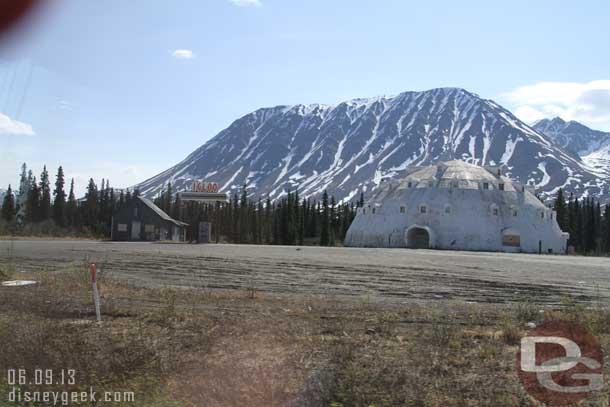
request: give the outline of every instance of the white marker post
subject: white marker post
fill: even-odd
[[[97,285],[97,274],[96,265],[93,263],[91,263],[90,268],[91,276],[92,280],[93,296],[97,321],[97,322],[101,322],[100,299],[99,293]]]

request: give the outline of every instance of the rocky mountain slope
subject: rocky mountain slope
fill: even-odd
[[[278,199],[289,190],[298,189],[302,196],[316,196],[326,189],[339,199],[352,200],[363,190],[366,194],[378,187],[384,178],[401,176],[408,167],[426,165],[442,160],[458,159],[477,164],[507,164],[510,175],[525,183],[535,184],[544,194],[553,194],[560,186],[577,194],[608,195],[607,181],[581,161],[577,156],[554,143],[549,137],[525,124],[497,103],[483,99],[463,89],[442,88],[419,92],[405,92],[396,96],[353,100],[334,105],[295,105],[259,109],[238,119],[178,164],[137,186],[144,195],[155,196],[169,181],[178,190],[188,189],[193,180],[219,181],[225,193],[247,184],[250,194]]]
[[[543,119],[532,126],[537,130],[545,134],[555,142],[568,150],[577,154],[586,166],[592,171],[602,176],[610,177],[610,133],[594,130],[576,121],[566,122],[557,117],[553,119]]]
[[[594,130],[576,121],[570,121],[566,122],[558,117],[551,119],[543,119],[535,123],[532,127],[550,138],[557,144],[567,150],[577,154],[582,157],[590,154],[604,146],[610,143],[610,133]]]

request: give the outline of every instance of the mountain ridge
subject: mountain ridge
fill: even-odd
[[[427,165],[439,161],[457,159],[481,165],[507,164],[510,175],[525,183],[536,184],[547,196],[562,187],[581,195],[581,184],[586,183],[589,193],[603,195],[608,193],[606,184],[571,152],[555,144],[549,136],[527,125],[497,103],[460,88],[437,88],[426,91],[409,91],[393,96],[351,99],[334,105],[314,104],[282,105],[258,109],[239,118],[176,165],[136,186],[146,197],[158,194],[167,182],[172,182],[175,191],[185,190],[194,179],[215,180],[223,185],[222,192],[230,192],[247,183],[250,195],[267,196],[276,200],[288,191],[298,189],[302,196],[316,196],[326,189],[341,200],[352,200],[361,191],[367,194],[378,187],[382,179],[400,176],[409,167]]]
[[[557,144],[581,157],[590,154],[606,145],[610,142],[610,133],[592,129],[575,120],[565,121],[559,117],[549,119],[542,119],[533,124],[532,127],[548,136]]]
[[[535,123],[533,127],[549,136],[555,142],[576,154],[592,171],[602,175],[610,176],[610,133],[592,129],[585,125],[577,121],[572,120],[567,122],[558,117],[551,119],[544,119]]]

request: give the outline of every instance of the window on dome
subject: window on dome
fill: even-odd
[[[412,183],[410,180],[407,185],[408,188],[411,188],[412,187]]]
[[[498,186],[498,189],[502,191],[506,190],[505,189],[505,187],[504,183],[500,183]]]
[[[490,207],[490,213],[494,216],[498,216],[499,214],[499,208],[496,204],[492,204]]]
[[[427,207],[424,203],[424,205],[420,205],[420,213],[422,214],[426,214],[427,212]]]
[[[484,190],[488,190],[489,188],[489,183],[485,182],[484,184],[483,182],[483,188]]]

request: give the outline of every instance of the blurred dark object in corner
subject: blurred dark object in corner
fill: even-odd
[[[0,41],[2,40],[4,35],[10,30],[15,27],[21,22],[43,1],[41,0],[0,0]]]

